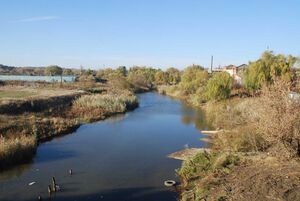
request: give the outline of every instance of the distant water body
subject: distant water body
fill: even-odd
[[[3,81],[37,81],[54,82],[60,82],[61,80],[61,76],[39,76],[21,75],[0,75],[0,80]],[[72,75],[70,76],[62,76],[62,81],[65,82],[74,82],[76,78],[77,77]]]

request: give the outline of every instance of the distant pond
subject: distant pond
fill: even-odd
[[[10,81],[14,80],[19,81],[37,81],[54,82],[60,82],[61,80],[61,76],[39,76],[21,75],[0,75],[0,81]],[[76,76],[71,75],[69,76],[62,76],[62,81],[65,82],[73,82],[76,80]]]

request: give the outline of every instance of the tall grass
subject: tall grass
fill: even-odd
[[[137,97],[130,92],[124,92],[114,91],[107,94],[102,94],[84,95],[77,99],[73,102],[72,111],[78,117],[84,122],[91,122],[103,119],[113,114],[119,113],[123,113],[129,110],[133,109],[138,106],[138,101]]]
[[[121,113],[126,111],[129,107],[138,103],[137,97],[133,95],[127,94],[119,94],[121,95],[113,94],[103,94],[105,95],[100,94],[96,94],[94,95],[86,95],[82,96],[73,102],[73,106],[77,108],[88,110],[100,109],[106,112],[111,113]]]
[[[1,136],[0,139],[0,159],[1,163],[0,164],[0,169],[13,164],[17,161],[20,162],[25,160],[29,158],[35,151],[35,149],[37,144],[37,140],[35,135],[21,135],[21,136],[14,138],[5,138]]]

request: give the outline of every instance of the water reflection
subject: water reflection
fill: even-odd
[[[118,114],[114,115],[111,117],[110,117],[104,121],[111,123],[116,123],[121,121],[125,119],[128,115],[129,114],[124,113],[126,114]]]
[[[27,164],[23,164],[12,168],[8,170],[3,170],[5,171],[0,172],[0,181],[4,181],[6,180],[13,179],[13,178],[21,176],[23,173],[27,171],[31,168],[32,162],[31,162]]]
[[[182,104],[181,113],[182,113],[181,122],[187,125],[192,124],[194,124],[198,131],[210,129],[211,127],[209,124],[209,122],[207,122],[205,117],[205,113],[203,110],[196,108],[192,108],[189,106],[185,104]]]

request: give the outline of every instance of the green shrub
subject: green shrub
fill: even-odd
[[[233,82],[233,78],[227,73],[225,72],[221,72],[219,73],[215,73],[212,78],[208,81],[206,88],[206,96],[208,100],[222,100],[228,98],[230,95]]]
[[[228,172],[228,170],[232,167],[238,164],[240,159],[238,156],[230,153],[215,153],[201,152],[197,154],[192,158],[192,159],[184,161],[181,168],[176,172],[183,178],[184,183],[186,183],[191,180],[195,179],[199,177],[202,178],[206,176],[210,173],[215,171],[219,171]]]
[[[187,94],[194,94],[200,88],[204,88],[207,82],[208,78],[208,72],[204,70],[204,68],[200,66],[193,65],[193,66],[186,68],[183,73],[181,77],[181,79],[180,86],[184,93]]]
[[[251,62],[248,69],[244,72],[244,80],[245,86],[249,91],[254,92],[261,88],[264,84],[268,85],[273,84],[274,81],[279,78],[282,78],[287,81],[291,80],[292,76],[291,69],[296,62],[296,57],[289,55],[287,56],[279,54],[277,55],[270,51],[265,51],[259,60]]]

